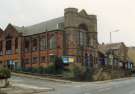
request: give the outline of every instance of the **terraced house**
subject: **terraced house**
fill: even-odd
[[[43,22],[34,25],[23,27],[25,26],[19,27],[12,24],[9,24],[4,31],[0,30],[0,64],[1,64],[10,68],[13,67],[13,68],[28,67],[37,67],[42,66],[46,67],[49,63],[53,63],[54,62],[56,57],[67,57],[63,59],[64,62],[64,60],[70,63],[70,61],[73,63],[93,63],[93,64],[97,62],[97,48],[98,44],[97,37],[97,19],[95,15],[91,15],[87,14],[85,10],[78,11],[78,9],[74,8],[67,8],[66,10],[65,8],[64,16],[47,21]],[[65,59],[70,59],[71,60],[67,60]]]

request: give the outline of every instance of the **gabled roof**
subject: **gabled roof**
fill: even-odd
[[[102,44],[98,46],[100,47],[98,47],[100,52],[105,53],[110,49],[114,50],[119,49],[121,49],[119,48],[123,45],[126,45],[122,42],[118,43],[114,43],[108,44]]]
[[[64,17],[61,17],[54,19],[43,22],[42,22],[38,24],[33,25],[24,27],[25,26],[21,27],[15,26],[13,24],[13,26],[16,30],[24,35],[24,36],[31,35],[44,32],[46,31],[57,30],[58,29],[57,24],[65,22],[64,21]]]

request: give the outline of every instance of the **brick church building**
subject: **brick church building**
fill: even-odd
[[[14,66],[15,68],[26,67],[37,67],[42,66],[46,67],[49,63],[53,63],[55,59],[55,57],[60,57],[64,56],[72,58],[72,62],[75,63],[82,63],[89,62],[93,63],[93,64],[97,62],[97,49],[98,45],[97,36],[97,19],[95,15],[90,15],[84,10],[82,10],[78,12],[78,9],[74,8],[66,8],[64,12],[64,16],[47,21],[43,22],[34,25],[23,27],[25,26],[19,27],[9,23],[5,30],[0,30],[0,64],[4,66],[9,67]]]

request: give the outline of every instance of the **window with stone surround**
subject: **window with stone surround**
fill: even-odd
[[[38,57],[33,57],[32,59],[32,63],[38,63],[39,61],[38,62]]]
[[[32,51],[37,51],[38,49],[38,40],[39,39],[35,38],[33,39],[32,40]]]
[[[83,24],[80,24],[79,27],[79,45],[82,47],[86,46],[87,42],[88,37],[87,39],[87,33],[88,29],[87,25]]]
[[[46,62],[46,57],[45,56],[41,56],[40,59],[41,64],[42,63]]]
[[[25,39],[24,44],[24,52],[28,52],[30,48],[30,41],[27,39]]]
[[[49,45],[50,49],[55,49],[56,47],[56,38],[55,34],[52,34],[49,41]]]
[[[40,50],[44,50],[47,49],[47,40],[46,36],[41,36],[40,41]]]
[[[15,38],[15,49],[18,49],[18,38]]]

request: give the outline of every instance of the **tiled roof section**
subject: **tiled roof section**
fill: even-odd
[[[64,21],[64,17],[60,17],[55,19],[50,20],[37,24],[29,26],[23,27],[14,26],[14,27],[17,31],[21,33],[25,36],[30,35],[41,33],[46,31],[57,30],[58,29],[57,24],[65,22]]]
[[[118,49],[122,46],[120,45],[124,45],[124,43],[122,42],[118,43],[114,43],[110,44],[102,44],[98,46],[100,47],[98,47],[100,52],[105,53],[110,49],[114,49],[112,50]]]

